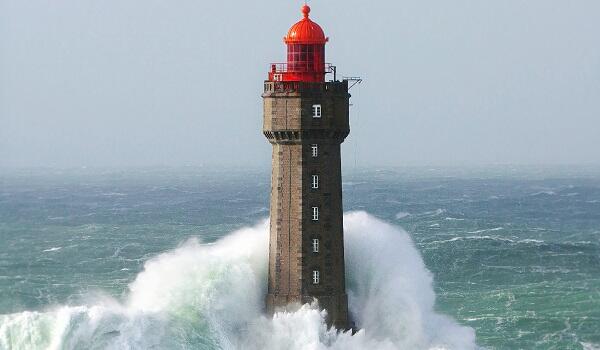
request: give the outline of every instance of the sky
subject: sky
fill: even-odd
[[[300,19],[302,1],[280,0],[249,1],[151,0],[0,0],[0,167],[54,167],[241,166],[270,167],[271,147],[262,134],[262,88],[270,62],[285,61],[285,48],[282,39],[291,25]],[[311,0],[311,18],[321,25],[329,37],[326,60],[335,64],[343,76],[361,76],[365,82],[352,89],[351,133],[342,148],[344,165],[363,166],[529,164],[600,164],[600,0],[397,1]]]

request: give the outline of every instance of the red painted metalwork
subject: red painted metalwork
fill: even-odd
[[[311,20],[309,16],[311,10],[308,5],[304,5],[302,9],[303,16],[304,18],[295,24],[289,29],[288,34],[284,38],[284,42],[287,44],[320,44],[324,45],[328,40],[325,35],[323,29],[316,23]]]
[[[331,65],[325,63],[325,44],[329,41],[325,35],[323,29],[309,18],[310,8],[308,5],[303,5],[302,10],[304,18],[292,26],[283,40],[287,45],[287,63],[283,64],[271,64],[271,68],[269,74],[269,81],[289,81],[312,82],[323,82],[325,79],[325,74],[331,72]]]

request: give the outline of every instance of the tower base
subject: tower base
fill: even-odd
[[[317,301],[320,310],[326,310],[327,314],[326,321],[329,326],[333,326],[339,330],[348,330],[350,326],[348,323],[348,304],[347,295],[325,296],[320,296],[316,298],[313,296],[304,296],[280,295],[268,294],[266,300],[267,312],[270,316],[278,312],[294,312],[300,309],[302,305],[311,303]]]

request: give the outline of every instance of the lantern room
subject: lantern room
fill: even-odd
[[[275,63],[271,64],[269,75],[269,81],[315,82],[325,82],[325,74],[331,72],[331,66],[325,63],[325,44],[329,41],[325,35],[323,29],[309,18],[311,9],[307,4],[302,7],[303,19],[292,26],[283,40],[287,46],[287,63]]]

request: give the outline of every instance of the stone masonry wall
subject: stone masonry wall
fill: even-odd
[[[349,132],[348,110],[349,98],[347,82],[337,82],[323,83],[319,86],[311,85],[309,89],[299,89],[276,92],[272,82],[266,82],[264,100],[264,134],[273,145],[272,166],[271,208],[268,294],[267,299],[267,309],[271,314],[279,309],[288,309],[316,299],[329,312],[329,322],[341,328],[346,328],[348,324],[343,238],[342,184],[340,146]],[[322,105],[322,118],[313,119],[312,107],[315,103]],[[312,175],[319,175],[319,189],[312,189]],[[311,241],[319,238],[319,253],[313,253]],[[318,284],[313,283],[313,271],[319,271],[320,279]],[[313,207],[319,208],[319,221],[313,220]],[[313,158],[312,149],[313,144],[318,145],[318,156]]]

